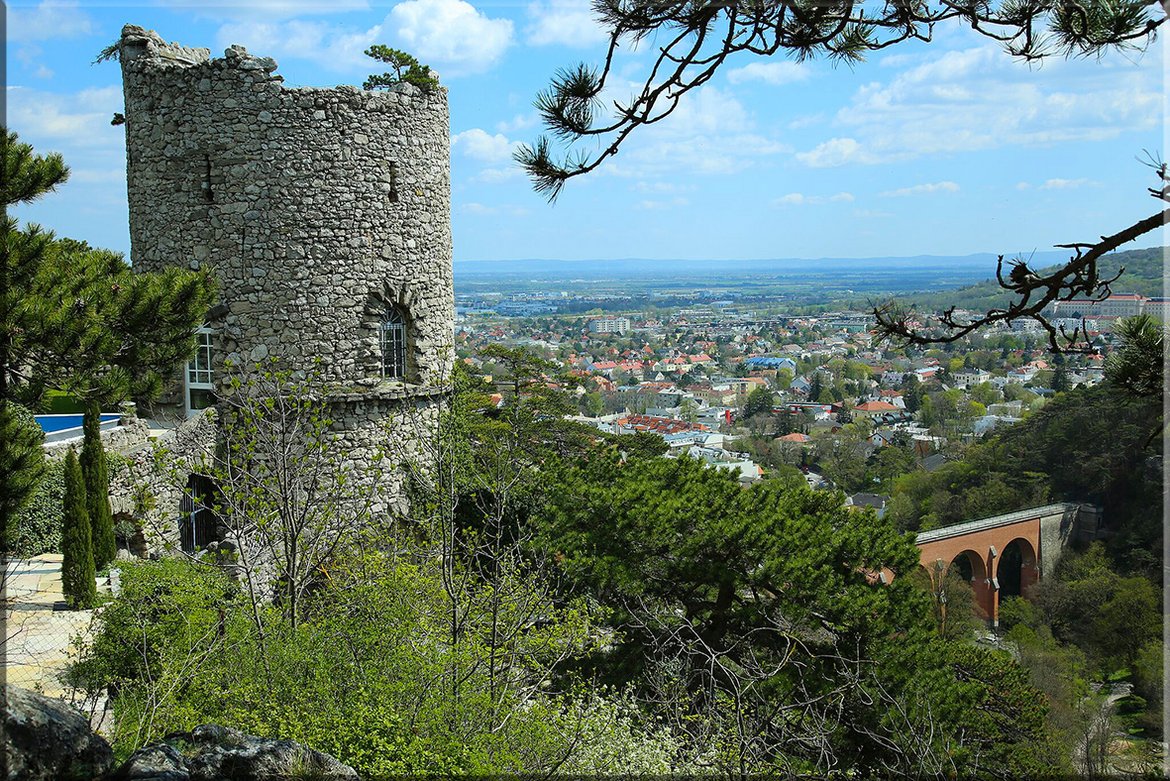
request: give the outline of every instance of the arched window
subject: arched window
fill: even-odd
[[[386,309],[379,328],[381,357],[381,373],[383,379],[403,380],[406,375],[406,318],[398,307],[390,305]]]

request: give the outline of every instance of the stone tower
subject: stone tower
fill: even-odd
[[[200,336],[201,352],[152,412],[190,413],[207,404],[226,376],[225,361],[237,367],[268,360],[297,375],[311,372],[330,387],[336,435],[357,452],[385,435],[385,425],[404,409],[433,411],[452,364],[453,301],[450,216],[449,122],[445,88],[424,92],[408,83],[380,93],[352,88],[286,88],[272,58],[258,58],[233,45],[222,59],[210,59],[209,51],[168,44],[154,32],[127,25],[118,44],[124,83],[131,256],[135,269],[152,270],[174,265],[214,270],[220,298]]]

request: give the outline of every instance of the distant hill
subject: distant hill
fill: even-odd
[[[1114,293],[1135,293],[1149,297],[1163,296],[1164,256],[1165,247],[1153,247],[1114,253],[1101,259],[1100,264],[1101,275],[1106,278],[1116,274],[1118,270],[1124,268],[1124,273],[1112,287]],[[1005,307],[1012,299],[1010,293],[1001,289],[995,279],[948,291],[916,293],[903,296],[901,302],[912,304],[920,310],[935,311],[955,306],[961,309],[980,311]],[[1042,269],[1041,274],[1049,272],[1057,267],[1053,266]]]

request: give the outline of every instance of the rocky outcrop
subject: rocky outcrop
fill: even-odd
[[[110,747],[104,739],[93,733],[87,718],[63,702],[17,687],[5,685],[3,689],[3,734],[0,738],[3,748],[3,759],[8,781],[90,781],[103,777],[113,763],[113,755]]]
[[[139,749],[123,764],[112,772],[113,754],[106,740],[92,732],[88,719],[62,702],[19,687],[3,686],[3,767],[7,781],[226,781],[290,781],[301,778],[316,781],[361,781],[356,771],[331,756],[288,740],[260,738],[217,725],[203,725],[187,733],[174,733],[158,743]]]
[[[196,728],[189,733],[177,733],[169,736],[161,743],[145,747],[136,752],[110,777],[110,781],[220,781],[225,778],[240,781],[284,781],[288,779],[312,779],[316,781],[360,781],[357,772],[330,756],[288,740],[274,740],[255,737],[221,726],[205,725]]]

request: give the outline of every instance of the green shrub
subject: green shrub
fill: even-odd
[[[100,614],[98,631],[69,672],[69,683],[94,693],[113,689],[115,753],[121,756],[168,733],[213,721],[254,734],[291,739],[334,755],[367,778],[407,775],[498,774],[548,770],[561,765],[580,772],[622,769],[666,772],[675,744],[637,723],[631,707],[608,704],[592,694],[548,691],[539,685],[551,660],[581,645],[586,626],[580,611],[548,612],[541,627],[529,627],[496,651],[495,666],[514,664],[502,681],[491,682],[485,616],[471,613],[464,638],[453,645],[448,633],[441,574],[433,562],[413,564],[370,558],[349,569],[334,569],[303,620],[294,627],[274,608],[260,607],[261,635],[243,591],[216,569],[180,559],[130,564],[123,571],[121,592]],[[498,616],[527,607],[506,599]],[[484,594],[474,594],[468,604],[480,604]]]
[[[64,477],[64,461],[48,461],[42,480],[28,505],[15,515],[7,542],[13,553],[20,558],[29,558],[43,553],[60,552],[63,520],[63,504],[65,488]]]

